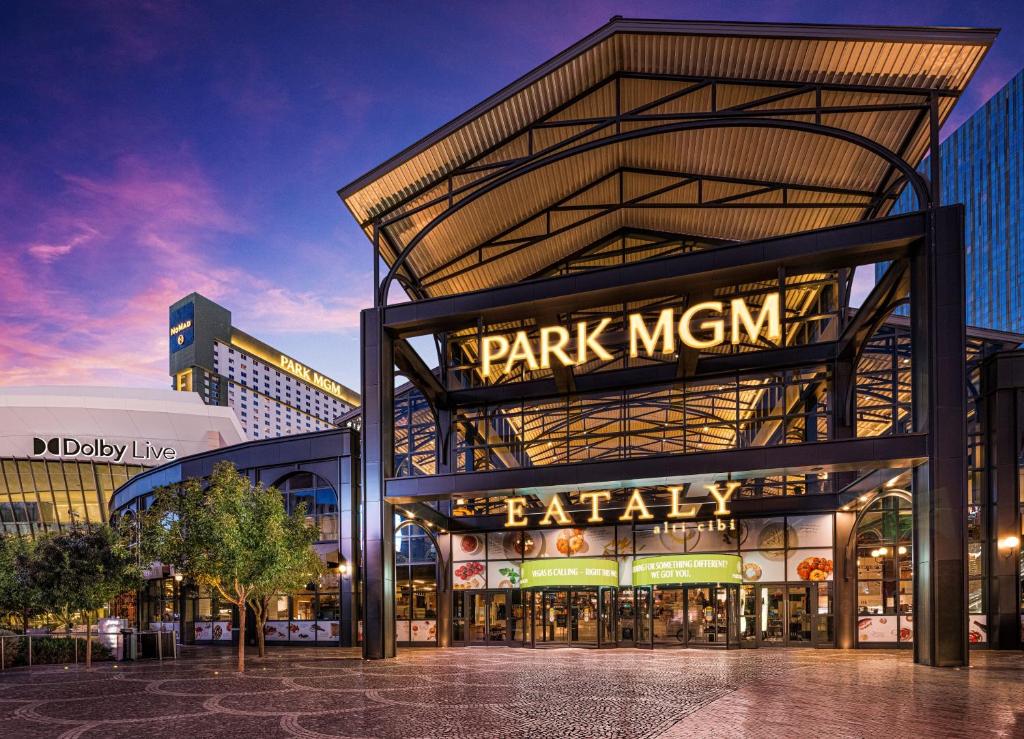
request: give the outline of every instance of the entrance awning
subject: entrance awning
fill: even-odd
[[[634,586],[685,584],[738,584],[742,582],[742,560],[740,556],[729,554],[690,554],[688,555],[670,555],[639,558],[634,561],[632,569],[632,582]]]
[[[618,585],[618,564],[616,560],[595,558],[574,558],[562,560],[541,560],[524,562],[521,572],[521,588],[588,586],[609,586],[614,587]]]
[[[705,239],[750,240],[833,226],[885,214],[929,146],[929,130],[945,121],[997,34],[991,29],[690,22],[617,18],[515,82],[340,190],[340,197],[413,300],[487,289],[541,276],[579,251],[624,228]],[[617,264],[617,253],[595,254],[590,267]],[[640,246],[643,259],[657,246]]]

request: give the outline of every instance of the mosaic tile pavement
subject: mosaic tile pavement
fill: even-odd
[[[276,649],[266,659],[252,658],[244,676],[232,672],[233,654],[225,649],[190,648],[179,662],[98,665],[89,673],[80,667],[21,669],[0,673],[0,736],[25,738],[170,737],[532,737],[761,737],[1024,736],[1024,656],[1020,653],[975,652],[970,670],[939,670],[913,666],[909,652],[813,650],[673,651],[484,648],[402,651],[397,660],[363,663],[352,650]]]

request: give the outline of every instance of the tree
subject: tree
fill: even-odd
[[[31,576],[31,565],[36,553],[35,541],[27,537],[12,535],[0,536],[0,613],[20,623],[23,634],[27,633],[29,620],[46,612],[45,602],[42,594]]]
[[[248,602],[255,615],[259,656],[265,656],[265,628],[271,600],[275,595],[302,589],[323,571],[323,563],[311,546],[319,537],[319,530],[314,524],[306,523],[304,505],[288,516],[284,516],[284,506],[279,493],[277,497],[280,507],[280,514],[283,518],[280,537],[268,543],[268,554],[265,568],[260,574]],[[268,498],[269,508],[277,508]],[[274,518],[279,514],[272,512]]]
[[[68,612],[79,611],[86,623],[86,667],[91,668],[92,648],[92,614],[123,592],[138,588],[142,583],[142,575],[136,557],[121,534],[106,524],[91,528],[75,528],[69,531],[40,539],[36,545],[35,556],[31,559],[30,577],[43,594],[43,600],[51,610]]]
[[[309,542],[313,534],[301,513],[286,515],[281,494],[275,489],[253,483],[229,462],[220,462],[206,484],[194,479],[155,491],[153,504],[142,517],[142,547],[145,558],[171,565],[202,587],[210,588],[239,610],[239,629],[237,670],[243,673],[245,666],[245,616],[247,604],[258,601],[265,607],[275,587],[294,583],[299,569],[312,577]]]

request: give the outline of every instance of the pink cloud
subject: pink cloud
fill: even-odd
[[[17,201],[32,211],[33,232],[18,238],[0,234],[0,314],[5,328],[0,337],[0,384],[87,383],[167,386],[166,307],[187,293],[197,291],[232,308],[237,321],[251,320],[253,331],[309,332],[351,329],[358,325],[358,300],[341,297],[321,297],[315,289],[289,290],[281,288],[282,274],[264,275],[247,269],[232,244],[251,235],[253,227],[226,206],[221,195],[186,151],[158,160],[135,156],[119,158],[109,172],[99,175],[63,174],[63,191],[55,198],[35,198],[31,192],[16,191]]]

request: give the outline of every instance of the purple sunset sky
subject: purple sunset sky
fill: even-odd
[[[947,133],[1024,66],[1024,18],[1019,3],[1003,2],[547,2],[350,3],[6,2],[0,11],[0,384],[96,384],[167,387],[167,305],[194,289],[232,309],[236,325],[358,389],[358,310],[370,303],[371,248],[334,191],[606,22],[613,15],[663,18],[1000,27],[1003,31],[955,112]]]

